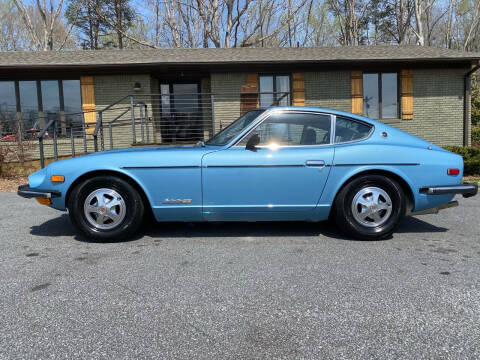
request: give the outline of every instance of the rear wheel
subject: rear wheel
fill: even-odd
[[[402,217],[404,216],[406,207],[406,201],[404,193],[400,185],[394,179],[379,175],[364,175],[352,180],[343,187],[336,198],[334,206],[334,215],[337,226],[348,235],[363,240],[376,240],[389,237],[397,227]]]
[[[142,222],[144,211],[144,205],[141,196],[133,186],[123,179],[113,176],[100,176],[88,179],[82,182],[75,187],[70,195],[68,203],[68,209],[72,222],[84,235],[90,239],[100,241],[118,241],[126,239],[132,236],[138,229]]]

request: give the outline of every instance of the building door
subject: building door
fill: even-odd
[[[171,83],[160,82],[161,103],[160,127],[162,142],[170,143],[179,142],[194,142],[199,140],[203,140],[203,118],[201,108],[199,86],[199,82],[169,82]]]

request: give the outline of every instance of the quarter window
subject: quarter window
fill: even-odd
[[[257,133],[260,137],[260,146],[264,145],[294,146],[299,145],[313,145],[330,144],[330,139],[331,119],[330,115],[313,114],[305,113],[277,113],[271,115],[244,139],[238,144],[244,146],[252,135]]]
[[[336,118],[335,135],[335,143],[339,143],[353,141],[362,139],[367,137],[370,132],[372,127],[369,125],[345,118],[338,117]]]
[[[375,119],[385,119],[398,118],[399,109],[398,102],[398,78],[397,73],[363,73],[363,111],[364,115]]]
[[[268,107],[276,104],[277,100],[279,106],[290,106],[290,76],[286,75],[263,75],[259,77],[260,107]]]

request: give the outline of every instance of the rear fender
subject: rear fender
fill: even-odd
[[[400,167],[372,165],[364,166],[357,166],[353,165],[351,166],[334,166],[331,172],[325,188],[319,202],[319,206],[324,206],[327,204],[333,206],[334,201],[336,196],[342,187],[351,179],[364,173],[371,173],[376,171],[380,172],[393,174],[401,178],[408,186],[412,195],[413,207],[414,209],[419,194],[415,190],[415,186],[404,171]]]

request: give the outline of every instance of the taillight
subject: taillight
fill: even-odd
[[[447,175],[453,175],[451,176],[459,175],[460,171],[458,168],[451,168],[447,169]]]

